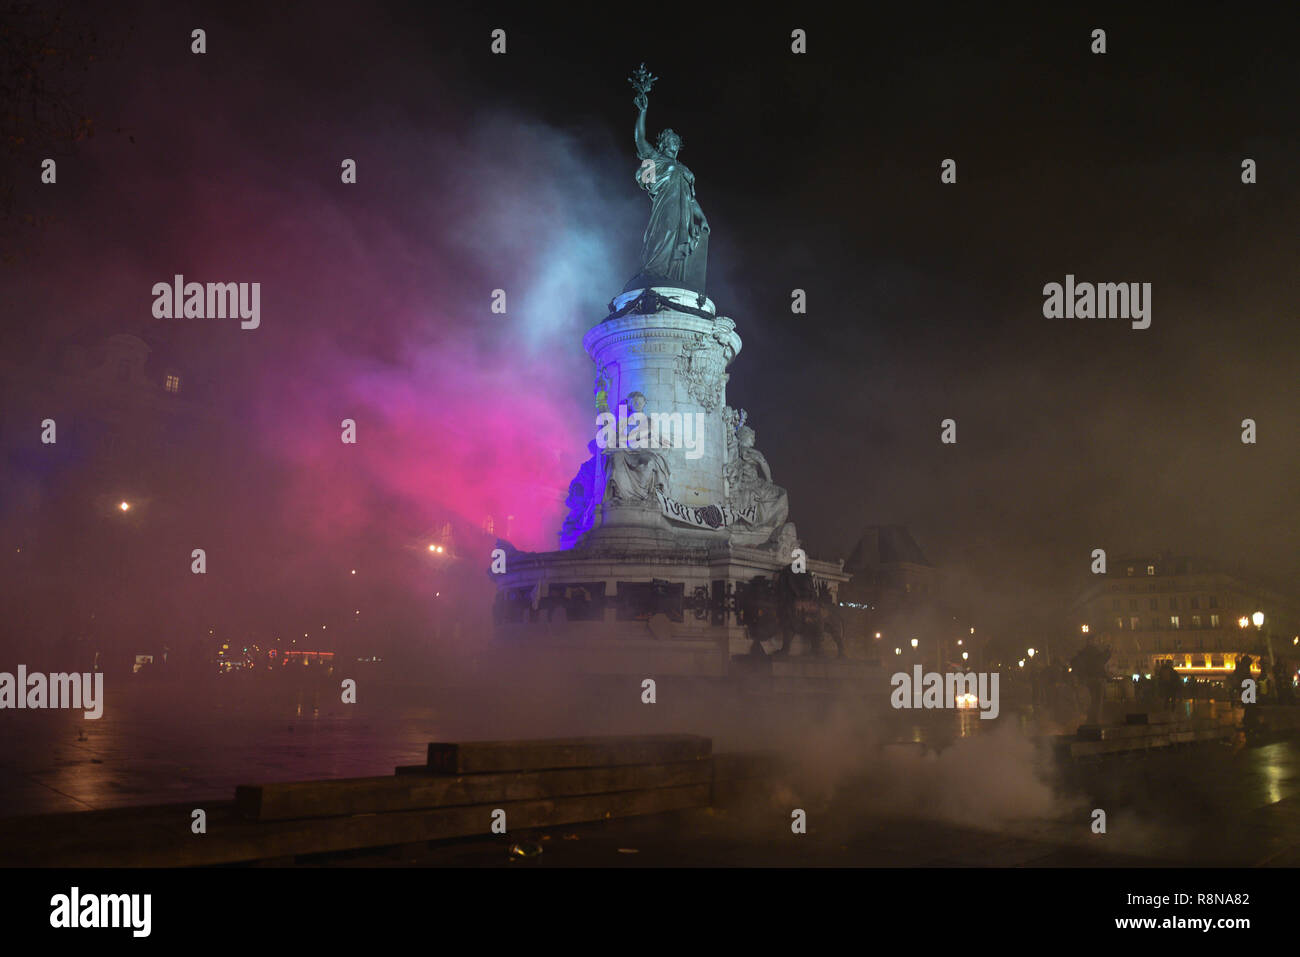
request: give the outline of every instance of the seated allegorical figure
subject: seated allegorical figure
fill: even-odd
[[[742,520],[757,533],[764,533],[757,540],[764,541],[785,524],[789,512],[787,491],[773,482],[770,468],[764,456],[754,446],[755,432],[747,426],[740,426],[736,431],[736,444],[732,459],[727,465],[729,504],[742,514]]]
[[[605,480],[603,501],[607,503],[630,504],[642,504],[656,508],[655,491],[661,489],[667,492],[669,468],[663,456],[656,451],[636,449],[602,449]]]

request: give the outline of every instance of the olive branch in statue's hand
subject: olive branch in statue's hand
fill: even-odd
[[[646,70],[644,62],[629,76],[629,82],[637,92],[634,102],[638,109],[645,110],[648,105],[648,95],[653,85],[658,79]]]

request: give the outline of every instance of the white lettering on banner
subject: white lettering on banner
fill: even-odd
[[[664,494],[662,490],[655,490],[662,514],[673,520],[701,528],[715,529],[725,527],[741,522],[756,525],[758,517],[757,505],[751,505],[741,508],[725,505],[688,506],[678,502]]]

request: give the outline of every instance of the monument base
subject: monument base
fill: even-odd
[[[724,543],[701,547],[672,547],[647,538],[641,551],[597,547],[538,553],[508,553],[505,573],[500,576],[494,614],[494,646],[515,656],[536,654],[549,665],[576,673],[652,677],[658,675],[718,677],[753,673],[749,665],[735,665],[735,659],[771,655],[780,649],[780,635],[760,644],[753,640],[738,608],[737,599],[757,576],[772,577],[790,566],[790,556],[773,547],[749,547]],[[838,563],[808,560],[808,571],[831,590],[832,602],[840,584],[848,579]],[[811,661],[812,650],[806,640],[796,636],[788,653],[774,662]],[[834,645],[826,640],[829,657],[816,657],[821,667],[843,670],[848,661],[836,666]]]

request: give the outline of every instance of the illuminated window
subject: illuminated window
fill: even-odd
[[[174,393],[178,393],[180,388],[180,376],[168,373],[165,378],[164,387],[167,392]]]
[[[1134,569],[1131,565],[1127,569],[1127,575],[1131,577],[1134,573]]]
[[[1175,615],[1170,617],[1170,622],[1171,628],[1176,629],[1180,628],[1180,621],[1179,616]]]
[[[1140,618],[1137,616],[1130,616],[1130,630],[1139,630],[1140,626]]]
[[[1220,627],[1220,616],[1217,614],[1211,614],[1210,617],[1210,621],[1211,627],[1216,628]]]
[[[1124,626],[1124,619],[1121,617],[1116,617],[1116,624],[1117,630],[1123,630]]]
[[[1155,576],[1155,565],[1147,565],[1147,576]]]
[[[1191,627],[1198,629],[1202,627],[1202,619],[1200,615],[1192,615],[1191,618]]]

